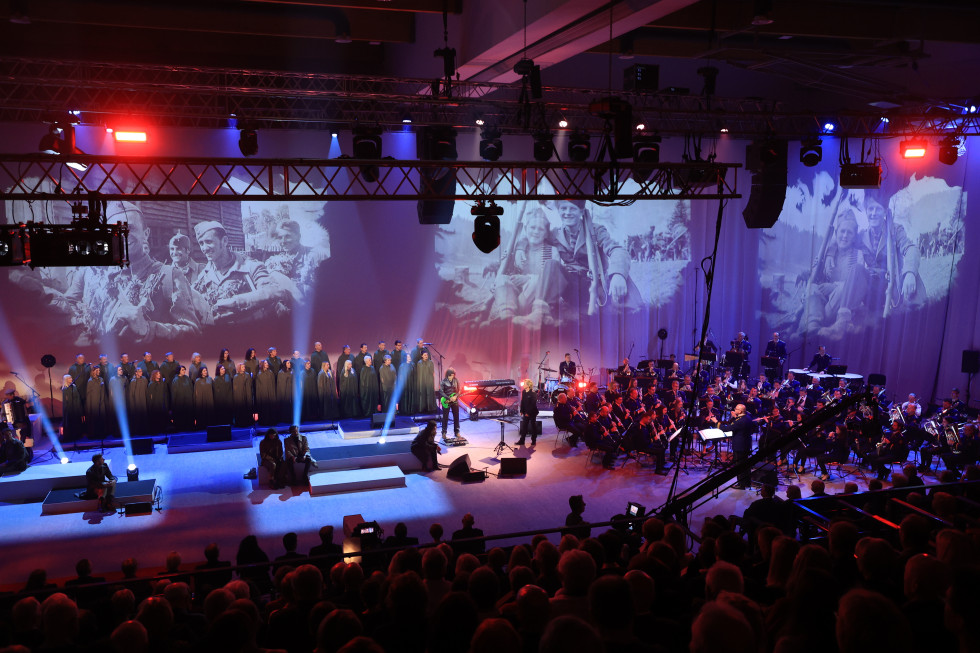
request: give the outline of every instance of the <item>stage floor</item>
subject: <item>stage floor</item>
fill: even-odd
[[[280,536],[291,530],[299,533],[299,551],[305,552],[318,543],[317,530],[328,523],[335,526],[338,539],[344,515],[358,514],[380,523],[388,535],[399,520],[407,523],[410,535],[429,542],[428,528],[434,521],[443,524],[447,540],[466,512],[473,512],[477,526],[489,534],[562,526],[571,494],[583,494],[587,505],[585,519],[600,522],[624,511],[629,500],[653,509],[665,501],[672,476],[661,476],[632,462],[611,472],[596,464],[586,466],[587,448],[555,444],[556,430],[548,417],[536,448],[515,448],[515,455],[529,460],[526,478],[488,478],[484,483],[464,484],[448,479],[444,469],[424,475],[408,473],[406,487],[312,497],[306,487],[278,490],[260,488],[242,476],[255,465],[254,448],[167,455],[165,445],[156,444],[154,453],[134,457],[142,478],[154,478],[163,491],[162,512],[129,517],[91,513],[41,516],[41,503],[0,504],[0,543],[5,555],[0,558],[0,588],[21,587],[32,569],[46,568],[50,579],[72,577],[76,560],[88,556],[97,575],[113,575],[126,557],[135,556],[143,572],[162,567],[168,551],[178,550],[186,564],[203,562],[203,549],[211,541],[219,543],[223,559],[233,559],[241,537],[254,533],[271,559],[283,553]],[[439,461],[446,464],[467,453],[473,468],[496,472],[500,465],[493,452],[500,438],[500,422],[490,419],[461,423],[468,446],[444,448]],[[695,511],[692,525],[697,531],[705,516],[739,514],[757,497],[755,492],[727,490]],[[308,433],[311,447],[344,446],[335,430]],[[125,480],[125,453],[119,448],[106,450],[115,474]],[[693,470],[679,477],[678,490],[702,480],[707,471]],[[505,426],[506,443],[513,445],[518,438],[516,421]],[[94,451],[68,452],[72,461],[88,461]],[[834,478],[828,485],[828,493],[842,492],[843,482]],[[798,483],[807,497],[812,474],[805,474]],[[856,476],[859,485],[866,490],[866,482]],[[39,456],[51,464],[54,456]],[[41,442],[38,452],[48,450]]]

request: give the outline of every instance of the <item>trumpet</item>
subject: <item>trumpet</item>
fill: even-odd
[[[899,421],[904,426],[902,427],[906,426],[906,422],[904,414],[900,407],[894,406],[889,410],[889,415],[892,422]]]

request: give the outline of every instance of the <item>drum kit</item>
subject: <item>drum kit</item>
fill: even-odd
[[[557,404],[557,399],[559,395],[567,391],[568,388],[577,381],[574,377],[567,375],[561,375],[559,376],[550,376],[545,378],[544,385],[544,390],[549,399],[552,404]],[[542,372],[554,373],[558,371],[550,368],[542,368]],[[585,382],[585,372],[581,373],[582,382]]]

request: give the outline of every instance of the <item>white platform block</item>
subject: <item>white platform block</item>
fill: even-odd
[[[341,470],[322,472],[311,475],[310,480],[310,491],[312,496],[348,492],[362,490],[402,487],[406,486],[405,475],[397,466],[385,466],[372,468]]]

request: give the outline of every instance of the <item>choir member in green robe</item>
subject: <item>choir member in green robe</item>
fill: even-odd
[[[85,417],[88,436],[93,439],[103,439],[106,434],[106,398],[103,380],[100,376],[99,367],[91,367],[89,378],[86,383],[85,402]]]
[[[406,352],[402,363],[398,371],[399,381],[398,385],[403,389],[401,395],[398,399],[398,411],[404,415],[412,415],[416,413],[418,404],[414,367],[410,354]]]
[[[260,366],[260,361],[257,357],[257,354],[255,348],[248,348],[245,354],[244,364],[246,369],[254,379],[258,375]]]
[[[170,425],[169,407],[170,403],[170,386],[162,372],[158,370],[152,375],[146,390],[147,422],[147,432],[151,434],[165,433],[169,431]]]
[[[360,408],[358,394],[358,378],[353,366],[353,361],[348,358],[344,362],[344,367],[340,374],[339,385],[340,412],[342,418],[357,418],[360,414]]]
[[[380,410],[380,402],[378,380],[377,373],[374,367],[372,357],[368,355],[363,358],[363,365],[361,369],[358,373],[361,414],[364,417],[369,417]]]
[[[254,378],[245,364],[241,363],[238,367],[237,373],[232,381],[235,425],[241,427],[251,427],[254,423]]]
[[[386,354],[383,359],[383,363],[378,372],[380,389],[381,413],[387,413],[392,402],[397,378],[397,371],[393,364],[391,354]]]
[[[148,410],[147,397],[148,381],[143,368],[138,366],[134,371],[134,375],[128,386],[126,396],[128,417],[131,433],[135,435],[143,435],[148,433]],[[159,374],[159,369],[153,371]]]
[[[302,372],[302,406],[301,421],[306,422],[313,421],[318,418],[319,410],[319,401],[317,383],[317,372],[312,367],[312,363],[309,359],[304,362],[304,368]]]
[[[187,367],[182,365],[179,369],[178,374],[171,385],[171,407],[174,426],[177,431],[189,431],[193,427],[194,417],[194,388],[189,375]]]
[[[83,405],[80,395],[71,375],[66,373],[63,377],[62,394],[62,441],[75,441],[81,436],[83,420]]]
[[[275,373],[273,373],[267,360],[263,360],[260,364],[260,372],[255,378],[254,390],[255,394],[255,407],[258,414],[259,423],[265,426],[270,426],[277,423],[279,413],[277,399],[277,382]]]
[[[198,429],[203,430],[215,424],[215,405],[213,387],[213,381],[210,377],[206,367],[200,369],[200,376],[194,383],[194,404],[195,424]]]
[[[109,427],[112,433],[117,435],[121,433],[120,428],[120,422],[126,420],[128,414],[127,407],[127,392],[129,380],[125,375],[125,370],[121,364],[114,368],[113,373],[110,377],[107,385],[108,395],[107,411]]]
[[[282,369],[277,376],[277,402],[279,410],[278,423],[293,423],[295,388],[294,373],[291,360],[287,360],[282,363]]]
[[[325,360],[321,365],[321,370],[317,378],[318,397],[320,405],[320,418],[327,421],[336,421],[339,417],[338,394],[336,381],[329,361]]]
[[[233,381],[231,373],[222,362],[216,365],[216,371],[212,382],[212,386],[214,397],[214,413],[215,424],[219,424],[224,425],[232,423],[234,407],[233,390],[232,385]]]
[[[431,413],[437,411],[437,406],[435,393],[434,372],[434,366],[432,361],[430,360],[428,351],[424,350],[421,355],[421,359],[415,366],[416,391],[418,399],[417,412],[424,413]]]
[[[310,357],[312,369],[313,369],[317,376],[322,369],[323,362],[329,362],[329,357],[323,349],[322,344],[320,341],[314,343],[314,349]]]

